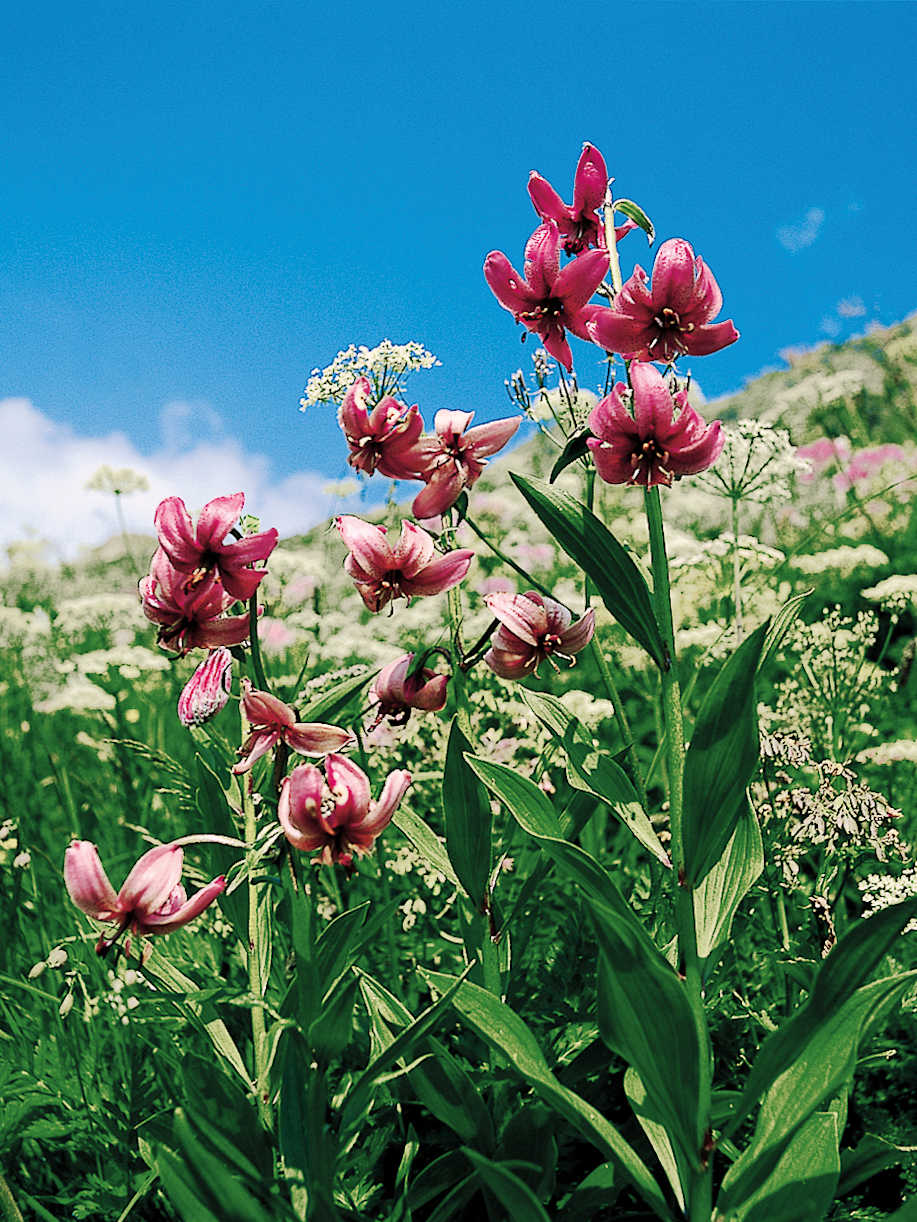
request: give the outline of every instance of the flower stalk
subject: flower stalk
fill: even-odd
[[[269,1132],[272,1127],[272,1112],[270,1104],[267,1068],[267,1051],[266,1028],[263,1005],[264,987],[261,970],[265,949],[262,945],[262,927],[259,918],[259,892],[254,880],[257,863],[257,817],[249,777],[239,777],[247,854],[248,930],[247,960],[249,988],[252,998],[251,1020],[253,1051],[253,1074],[258,1114],[263,1127]],[[244,711],[240,710],[243,743],[248,739],[251,729]]]

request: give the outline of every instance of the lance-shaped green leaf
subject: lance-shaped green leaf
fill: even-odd
[[[654,613],[647,583],[630,555],[592,511],[572,497],[541,481],[532,480],[511,472],[511,477],[530,506],[560,546],[590,578],[609,612],[647,651],[661,668],[669,665],[666,648]]]
[[[609,753],[597,749],[587,728],[565,708],[561,700],[548,694],[525,689],[522,697],[542,723],[562,742],[567,761],[566,774],[570,786],[593,795],[605,803],[641,844],[667,867],[671,865],[669,857],[658,838],[629,777]]]
[[[647,1091],[635,1070],[628,1067],[624,1079],[624,1090],[632,1109],[658,1158],[671,1188],[680,1207],[684,1210],[685,1200],[682,1176],[677,1157],[665,1127],[654,1110],[648,1099]],[[685,1183],[690,1178],[685,1176]]]
[[[817,1112],[799,1129],[783,1151],[767,1180],[737,1211],[729,1215],[732,1222],[822,1222],[834,1199],[840,1171],[838,1117],[832,1112]]]
[[[646,1091],[646,1111],[663,1126],[676,1152],[693,1171],[699,1168],[702,1145],[710,1119],[711,1057],[707,1027],[693,1010],[685,983],[647,937],[639,937],[597,899],[587,895],[600,947],[600,966],[598,982],[598,1015],[600,1032],[607,1045],[636,1071]]]
[[[304,707],[300,709],[299,716],[300,720],[305,722],[328,721],[332,722],[346,710],[357,694],[373,679],[379,668],[375,668],[347,678],[320,693]]]
[[[461,885],[449,859],[447,852],[439,838],[424,820],[406,807],[401,805],[393,814],[391,822],[412,844],[426,862],[446,878],[451,885],[458,889]]]
[[[813,587],[790,598],[777,612],[772,619],[768,630],[760,660],[758,670],[763,669],[771,658],[776,653],[799,614],[804,603],[814,591]]]
[[[492,816],[488,796],[483,786],[465,762],[464,755],[473,749],[460,729],[457,718],[452,721],[446,752],[442,783],[442,800],[445,819],[446,849],[459,881],[477,908],[483,911],[491,868],[492,853],[491,836]]]
[[[466,980],[457,987],[454,977],[421,970],[421,974],[435,990],[451,998],[452,1003],[472,1030],[504,1056],[541,1097],[565,1117],[606,1156],[613,1159],[658,1217],[670,1220],[672,1216],[661,1190],[641,1159],[616,1129],[590,1104],[560,1083],[553,1075],[537,1041],[522,1019],[504,1003],[488,991]]]
[[[763,1100],[752,1139],[741,1156],[728,1171],[722,1185],[717,1208],[730,1219],[749,1202],[766,1192],[785,1152],[797,1132],[815,1112],[852,1078],[856,1065],[858,1048],[863,1035],[914,982],[917,972],[910,972],[872,982],[854,991],[838,1009],[826,1015],[813,1031],[790,1065],[771,1083]]]
[[[515,1222],[550,1222],[548,1215],[530,1187],[523,1181],[503,1162],[492,1161],[472,1149],[465,1147],[462,1151],[470,1161],[482,1183],[489,1189],[505,1209],[508,1217]]]
[[[653,943],[607,871],[585,850],[563,839],[561,828],[549,799],[533,782],[504,765],[492,763],[479,757],[466,756],[468,763],[488,788],[507,808],[522,828],[539,842],[540,846],[563,872],[577,881],[586,896],[597,898],[614,913],[618,921],[629,927],[637,938],[643,938],[649,948]]]
[[[767,626],[763,624],[748,637],[727,661],[714,680],[698,714],[685,760],[683,833],[686,878],[689,886],[696,888],[721,857],[746,807],[745,790],[757,764],[759,747],[754,680]]]
[[[628,199],[617,199],[612,202],[614,210],[621,213],[634,222],[643,230],[647,237],[648,242],[651,246],[655,239],[655,229],[648,216],[638,204]]]
[[[589,451],[587,444],[588,439],[593,435],[588,428],[582,428],[570,435],[551,471],[549,481],[552,485],[561,473],[569,466],[588,455]]]
[[[762,872],[764,865],[763,843],[757,820],[749,805],[740,818],[735,830],[720,859],[693,893],[698,956],[705,961],[728,940],[735,914],[743,899]]]
[[[917,918],[917,897],[882,910],[868,919],[859,921],[843,935],[819,968],[808,1000],[790,1019],[764,1041],[754,1062],[726,1135],[731,1136],[774,1081],[802,1055],[824,1023],[837,1013],[876,969],[910,920]]]
[[[496,1138],[490,1113],[480,1092],[468,1074],[440,1041],[429,1035],[423,1045],[432,1054],[408,1073],[408,1078],[419,1099],[436,1118],[453,1130],[462,1142],[490,1152],[495,1146]],[[389,1046],[395,1037],[393,1033],[408,1028],[414,1017],[407,1008],[377,980],[360,972],[360,989],[371,1023],[371,1035],[376,1055]]]

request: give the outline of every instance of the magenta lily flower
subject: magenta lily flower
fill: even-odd
[[[336,524],[350,552],[344,563],[345,570],[352,578],[369,611],[378,612],[395,598],[440,594],[458,584],[466,575],[474,555],[471,549],[456,549],[437,557],[432,536],[412,522],[403,521],[398,541],[392,544],[384,527],[373,525],[353,516],[338,517]]]
[[[552,219],[536,229],[525,246],[524,277],[516,271],[502,252],[492,251],[485,260],[484,271],[488,284],[502,306],[530,331],[540,336],[546,350],[569,371],[572,367],[572,354],[565,333],[566,329],[584,340],[591,338],[585,326],[596,308],[586,306],[608,270],[608,253],[601,250],[587,251],[571,261],[561,270],[559,266],[560,231]]]
[[[278,803],[278,817],[287,840],[296,849],[306,852],[321,850],[321,860],[326,864],[352,865],[354,853],[361,855],[369,853],[378,837],[389,823],[412,780],[410,772],[397,770],[389,774],[379,799],[373,802],[368,776],[351,761],[333,753],[324,760],[325,776],[313,764],[300,765],[283,781]]]
[[[683,239],[670,239],[661,245],[654,262],[650,289],[644,269],[638,265],[609,308],[596,307],[585,326],[591,339],[607,351],[642,361],[670,362],[686,354],[698,356],[713,353],[735,342],[740,336],[730,319],[720,323],[711,323],[722,307],[722,295],[715,279],[703,261]]]
[[[186,726],[203,724],[224,708],[230,696],[232,656],[227,648],[221,647],[212,651],[196,669],[180,694],[177,708],[179,720]]]
[[[167,498],[159,504],[154,518],[160,545],[175,569],[188,575],[187,584],[189,589],[199,584],[216,570],[226,591],[236,600],[249,601],[266,573],[251,567],[255,562],[266,560],[277,543],[278,533],[275,528],[228,543],[224,540],[241,515],[244,505],[244,494],[240,493],[216,498],[207,503],[201,511],[195,529],[182,499],[176,496]]]
[[[610,483],[623,483],[648,487],[658,484],[671,485],[673,478],[700,472],[712,465],[721,453],[725,440],[719,420],[708,426],[689,403],[685,391],[674,396],[662,375],[650,364],[634,362],[630,368],[632,394],[621,382],[594,407],[589,417],[589,427],[595,436],[587,441],[601,478]]]
[[[544,221],[553,221],[557,226],[562,239],[564,252],[569,255],[575,255],[591,247],[604,249],[606,245],[604,226],[596,212],[603,206],[609,181],[606,165],[601,153],[589,143],[585,143],[575,173],[572,206],[566,205],[551,185],[535,171],[531,171],[528,189],[535,210]],[[629,220],[615,230],[616,242],[636,227],[635,222]]]
[[[320,756],[349,747],[355,742],[354,736],[349,730],[323,723],[298,723],[293,709],[268,692],[253,690],[249,680],[243,679],[242,711],[251,728],[251,732],[239,751],[243,758],[232,767],[233,774],[246,773],[256,761],[281,742],[299,754]]]
[[[96,947],[98,954],[105,954],[125,930],[130,929],[140,935],[167,933],[186,924],[202,912],[225,889],[225,877],[219,876],[189,899],[180,881],[183,861],[183,849],[175,843],[157,846],[145,853],[134,865],[119,892],[115,893],[101,863],[96,847],[90,842],[74,840],[65,852],[64,880],[72,902],[93,919],[104,923],[115,922],[119,928],[111,938],[101,937]]]
[[[443,513],[454,504],[463,490],[472,486],[482,473],[488,457],[500,450],[516,432],[521,422],[522,416],[506,418],[468,428],[475,413],[453,410],[439,410],[435,417],[435,438],[430,438],[430,459],[425,479],[428,486],[413,499],[412,512],[416,518],[429,518]]]
[[[225,592],[219,579],[212,575],[189,587],[185,574],[175,569],[162,548],[158,548],[151,562],[150,574],[138,583],[144,615],[159,626],[158,641],[162,647],[183,655],[195,648],[216,648],[240,644],[249,638],[249,615],[228,617],[221,614],[237,600]]]
[[[392,479],[421,479],[428,464],[427,446],[421,439],[423,420],[416,405],[408,407],[390,396],[383,397],[370,412],[367,405],[372,392],[370,380],[362,376],[347,390],[339,412],[339,421],[350,449],[348,461],[353,468],[371,475],[375,472]]]
[[[573,662],[573,656],[586,646],[594,635],[595,613],[592,609],[574,623],[570,611],[557,602],[534,591],[529,591],[521,595],[504,593],[486,594],[484,601],[500,623],[492,640],[492,648],[484,655],[484,661],[498,676],[509,679],[519,679],[537,671],[538,664],[546,659],[557,669],[554,656]]]
[[[370,702],[379,705],[373,728],[386,718],[392,725],[404,725],[408,720],[413,709],[425,711],[438,711],[445,707],[449,675],[437,673],[428,668],[424,668],[409,677],[408,672],[414,659],[414,653],[406,653],[381,669],[370,689],[369,696]]]

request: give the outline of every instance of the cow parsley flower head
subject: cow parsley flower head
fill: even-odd
[[[395,344],[386,339],[371,349],[363,345],[351,345],[336,354],[331,364],[322,369],[313,369],[300,402],[300,410],[305,411],[311,406],[323,403],[341,404],[349,388],[361,377],[367,377],[372,385],[374,402],[386,395],[395,395],[401,390],[408,374],[417,370],[437,367],[442,363],[418,341],[409,341],[404,344]]]
[[[721,455],[713,467],[696,477],[697,482],[713,494],[734,501],[750,501],[762,504],[790,498],[792,494],[789,479],[793,474],[810,472],[810,464],[798,455],[790,440],[789,433],[756,420],[743,420],[724,427],[725,439]]]

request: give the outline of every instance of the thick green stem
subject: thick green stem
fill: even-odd
[[[736,644],[741,643],[743,637],[741,581],[738,526],[738,499],[733,497],[731,502],[732,512],[733,556],[734,618],[736,633]]]
[[[675,912],[680,958],[683,965],[687,992],[702,1045],[707,1042],[707,1027],[703,1004],[702,979],[698,955],[693,890],[686,884],[683,823],[684,724],[676,661],[670,587],[661,505],[658,486],[645,489],[645,507],[649,531],[653,577],[655,610],[668,656],[666,665],[662,670],[662,697],[665,728],[667,774],[670,810],[671,850],[675,879]],[[689,1189],[689,1217],[692,1222],[710,1222],[712,1193],[710,1161],[704,1167],[699,1150]]]
[[[609,255],[609,270],[616,295],[621,289],[623,283],[616,243],[614,220],[614,212],[611,188],[608,186],[604,207],[604,224],[606,240],[606,245]]]
[[[248,609],[249,617],[251,663],[259,690],[270,692],[261,654],[258,632],[258,605],[256,592],[250,600]]]
[[[248,881],[247,886],[248,910],[248,934],[247,959],[249,988],[252,998],[251,1021],[253,1049],[253,1064],[257,1106],[260,1120],[265,1129],[271,1130],[272,1121],[267,1074],[267,1047],[265,1019],[263,1005],[265,983],[261,976],[263,949],[261,945],[261,926],[258,913],[260,896],[257,885],[253,881],[257,867],[257,858],[255,844],[257,833],[257,818],[248,774],[243,774],[239,779],[242,801],[245,840],[248,847],[247,854]],[[248,737],[250,727],[243,711],[242,716],[242,742]]]

